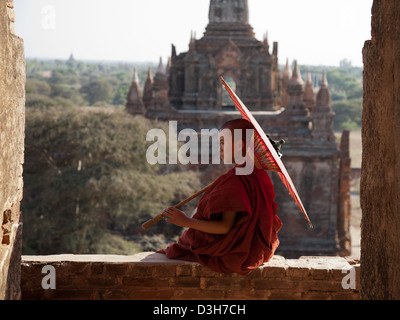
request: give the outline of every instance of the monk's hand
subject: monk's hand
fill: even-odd
[[[170,223],[172,223],[181,227],[188,227],[189,225],[190,218],[187,217],[185,213],[174,207],[169,207],[162,212],[165,216],[165,220]]]

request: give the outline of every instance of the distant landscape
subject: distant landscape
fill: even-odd
[[[82,254],[126,254],[159,249],[178,237],[181,229],[162,222],[144,235],[140,227],[142,222],[160,213],[163,208],[176,203],[203,187],[198,173],[192,172],[182,172],[172,167],[152,167],[146,162],[145,152],[148,145],[145,139],[148,128],[164,128],[166,124],[141,117],[126,116],[125,107],[134,67],[137,68],[141,86],[143,86],[150,66],[155,74],[159,63],[86,62],[70,59],[65,61],[28,59],[26,63],[27,78],[26,89],[26,145],[24,171],[24,198],[22,204],[24,219],[23,254],[51,254],[60,252]],[[361,167],[361,141],[360,134],[362,106],[362,68],[353,67],[344,59],[339,67],[299,66],[304,80],[309,69],[317,90],[323,69],[327,72],[333,110],[336,114],[334,128],[339,136],[344,129],[351,130],[351,147],[352,167],[357,168]],[[195,202],[185,208],[189,212],[195,208]]]

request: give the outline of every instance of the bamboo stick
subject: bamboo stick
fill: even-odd
[[[166,215],[162,213],[142,224],[142,229],[145,230],[147,229],[156,223],[162,220],[165,216]],[[179,203],[180,204],[175,205],[175,208],[178,208],[184,205],[197,197],[204,192],[212,185],[210,184],[199,191],[193,195]]]

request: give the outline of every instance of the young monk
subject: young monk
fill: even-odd
[[[257,168],[257,162],[246,175],[238,175],[236,168],[245,166],[234,162],[234,167],[225,174],[219,177],[203,195],[200,200],[195,215],[191,218],[177,208],[169,207],[162,212],[166,214],[166,221],[182,227],[187,228],[177,242],[157,252],[165,253],[168,258],[193,261],[198,262],[217,272],[228,273],[248,274],[263,263],[270,260],[279,244],[277,233],[283,224],[277,216],[277,206],[274,200],[274,188],[268,175],[264,170]],[[221,134],[220,147],[221,157],[225,164],[228,158],[235,160],[238,154],[243,156],[246,152],[246,129],[255,129],[249,121],[242,119],[226,122],[221,129],[220,133],[226,129],[230,130],[232,138],[235,130],[242,130],[242,135],[238,136],[228,145],[224,144],[224,139]]]

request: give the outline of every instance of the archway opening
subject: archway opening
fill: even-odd
[[[225,88],[223,88],[222,97],[222,109],[227,110],[234,110],[235,108],[235,107],[234,103],[229,95],[229,94]],[[236,84],[235,80],[231,77],[228,77],[224,79],[226,82],[235,93],[236,91]]]

